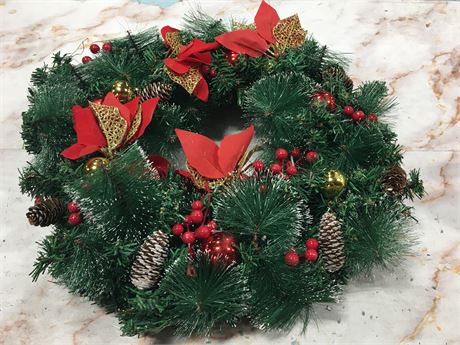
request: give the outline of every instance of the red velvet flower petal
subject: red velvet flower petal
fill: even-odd
[[[83,144],[76,143],[61,152],[62,153],[60,154],[66,158],[74,160],[95,152],[99,150],[101,148],[98,146],[87,146]]]
[[[163,60],[164,63],[168,68],[176,73],[181,75],[184,74],[189,71],[190,67],[189,65],[188,65],[184,62],[178,61],[174,59],[170,58],[167,58]]]
[[[175,32],[179,31],[179,30],[169,26],[165,26],[161,29],[160,33],[161,32],[162,37],[165,42],[166,46],[168,47],[170,46],[169,43],[166,38],[166,34],[169,32]]]
[[[176,129],[176,133],[180,141],[188,163],[201,175],[208,178],[221,178],[225,176],[220,170],[217,156],[218,146],[211,139],[199,134],[178,129]]]
[[[239,161],[243,155],[246,151],[253,137],[254,133],[254,127],[250,125],[250,127],[236,134],[225,136],[221,143],[218,151],[218,155],[219,165],[223,173],[227,174],[233,171],[236,167]]]
[[[146,128],[152,120],[153,114],[160,98],[159,97],[155,97],[146,101],[141,104],[142,110],[142,121],[140,126],[137,132],[134,136],[132,140],[133,141],[142,136]]]
[[[121,116],[127,121],[128,127],[128,129],[131,123],[131,116],[130,111],[125,105],[121,103],[117,97],[111,92],[109,92],[105,97],[102,103],[104,105],[110,106],[118,108],[119,111]]]
[[[203,77],[197,84],[194,89],[193,94],[199,99],[205,102],[207,102],[209,94],[209,90],[208,85],[205,79]]]
[[[240,53],[248,55],[252,57],[260,57],[267,51],[268,47],[267,43],[256,31],[247,29],[243,29],[225,33],[214,38],[223,46],[228,49],[237,53]]]
[[[93,146],[102,147],[107,146],[107,142],[92,111],[89,107],[83,108],[79,106],[74,106],[72,109],[73,115],[74,129],[77,135],[77,143],[82,144],[88,146]]]
[[[275,9],[269,5],[263,0],[255,17],[256,29],[260,36],[270,43],[275,43],[276,41],[273,35],[273,30],[276,25],[280,19]]]
[[[123,105],[128,109],[128,110],[130,114],[130,122],[131,124],[134,119],[136,114],[139,106],[140,96],[138,96]]]

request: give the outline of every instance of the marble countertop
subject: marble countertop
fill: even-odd
[[[53,51],[76,52],[75,59],[80,60],[78,47],[81,42],[88,43],[122,35],[128,30],[135,32],[153,25],[160,27],[164,25],[180,26],[183,13],[199,5],[208,13],[220,17],[228,16],[253,18],[260,0],[197,1],[153,0],[131,1],[0,0],[1,25],[0,178],[0,345],[105,344],[118,345],[171,343],[192,344],[290,344],[460,344],[460,223],[459,219],[460,167],[460,2],[432,1],[325,1],[276,0],[271,2],[283,17],[298,12],[304,27],[320,41],[338,51],[353,53],[350,74],[354,80],[383,79],[388,81],[393,95],[398,96],[399,106],[393,118],[394,126],[405,149],[404,165],[407,169],[419,167],[428,193],[424,199],[414,203],[418,223],[415,228],[421,238],[415,255],[408,258],[404,265],[391,272],[376,272],[372,279],[354,282],[347,287],[341,304],[316,306],[316,321],[311,322],[304,336],[299,324],[288,334],[264,333],[252,330],[237,330],[234,335],[208,339],[196,338],[187,340],[164,337],[122,337],[115,317],[104,313],[101,309],[80,297],[71,295],[45,275],[33,284],[29,276],[37,249],[36,242],[50,230],[30,227],[23,215],[32,201],[20,194],[18,186],[18,168],[23,167],[29,158],[23,149],[20,136],[21,112],[27,107],[26,92],[31,72],[50,58]]]

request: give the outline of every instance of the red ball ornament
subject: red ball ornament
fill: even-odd
[[[68,223],[75,226],[80,224],[82,221],[80,213],[76,212],[78,213],[71,213],[68,218]]]
[[[286,173],[291,176],[295,176],[297,173],[297,168],[291,163],[292,164],[288,166],[286,170]]]
[[[190,214],[190,220],[191,220],[193,224],[198,224],[202,222],[204,217],[203,214],[204,213],[200,210],[193,210]]]
[[[225,58],[230,64],[234,65],[237,60],[240,54],[235,52],[231,51],[227,53]]]
[[[276,158],[280,160],[283,160],[287,158],[288,156],[288,151],[282,148],[278,148],[276,151]]]
[[[203,208],[203,204],[202,201],[198,200],[195,200],[191,205],[192,210],[201,210]]]
[[[298,265],[300,261],[300,257],[299,256],[294,250],[290,250],[285,254],[284,259],[285,264],[290,266],[294,267]]]
[[[219,261],[223,262],[225,265],[229,265],[235,262],[239,259],[239,254],[235,247],[237,243],[236,239],[232,234],[223,232],[219,232],[209,237],[203,244],[202,251],[207,254],[213,264]]]
[[[265,168],[264,162],[260,160],[258,160],[253,163],[253,167],[255,171],[260,172],[264,170]]]
[[[312,99],[318,102],[325,103],[327,104],[327,108],[331,111],[335,111],[336,107],[336,101],[334,96],[328,92],[324,91],[323,91],[315,93],[312,97]]]
[[[293,149],[291,152],[291,156],[294,158],[296,158],[300,157],[300,150],[298,149]]]
[[[84,56],[82,59],[82,63],[85,64],[90,63],[88,62],[92,61],[92,58],[89,56]]]
[[[43,198],[39,195],[35,197],[34,202],[35,205],[39,204],[43,202]]]
[[[184,226],[181,224],[173,224],[171,232],[172,230],[173,235],[178,236],[180,236],[184,231]]]
[[[195,237],[202,240],[206,239],[211,236],[212,232],[212,230],[210,226],[208,225],[202,225],[195,230]]]
[[[318,246],[318,242],[317,240],[313,238],[309,238],[308,240],[307,238],[306,244],[306,248],[308,249],[312,249],[317,250],[319,245]]]
[[[307,249],[307,250],[304,255],[306,260],[312,262],[316,261],[318,257],[318,254],[316,250],[314,249]]]
[[[211,69],[210,69],[209,65],[203,64],[202,64],[200,68],[201,73],[205,76],[207,76],[210,72]]]
[[[108,42],[107,42],[103,44],[102,49],[103,51],[107,52],[111,52],[112,50],[112,44]]]
[[[352,119],[355,121],[362,121],[365,117],[365,115],[363,111],[355,111],[352,115]]]
[[[315,163],[318,159],[318,154],[316,152],[312,151],[311,151],[307,153],[305,159],[306,157],[307,162],[313,164],[311,163]]]
[[[97,54],[100,50],[100,46],[98,44],[92,43],[94,44],[91,44],[89,48],[90,50],[93,54]]]
[[[278,163],[273,163],[270,167],[270,172],[275,175],[276,175],[281,173],[283,169],[281,165]]]
[[[218,229],[218,223],[215,221],[214,220],[210,220],[207,224],[212,230],[214,230]]]
[[[191,231],[186,231],[186,232],[182,234],[182,239],[183,243],[187,244],[191,244],[195,242],[195,234]]]
[[[378,118],[376,114],[370,114],[367,116],[367,120],[371,122],[377,122],[378,120]]]
[[[78,204],[74,201],[69,201],[71,202],[67,203],[67,210],[71,213],[75,213],[80,211],[80,208]]]
[[[354,112],[354,108],[351,106],[345,106],[343,109],[343,114],[350,117],[352,116]]]
[[[214,78],[217,76],[217,70],[215,69],[211,69],[209,73],[209,77]]]

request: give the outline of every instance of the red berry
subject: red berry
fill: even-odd
[[[254,162],[253,165],[254,170],[258,172],[263,171],[265,168],[264,162],[260,160],[258,160]]]
[[[69,201],[71,202],[67,203],[67,210],[71,213],[75,213],[80,211],[80,208],[78,204],[74,201]]]
[[[107,42],[103,44],[102,49],[103,51],[107,52],[111,52],[112,50],[112,44],[108,42]]]
[[[317,240],[313,238],[309,238],[308,240],[307,238],[306,244],[306,248],[308,249],[312,249],[317,250],[318,248],[318,242]]]
[[[297,173],[297,168],[293,165],[291,163],[291,165],[287,167],[286,172],[287,174],[291,176],[295,176]]]
[[[330,111],[335,111],[336,107],[336,103],[335,98],[333,95],[328,92],[323,92],[323,95],[322,93],[325,102],[326,102]]]
[[[183,243],[187,244],[191,244],[195,242],[195,234],[192,232],[190,231],[186,231],[188,232],[183,233],[182,238]]]
[[[362,121],[365,117],[365,115],[363,111],[355,111],[352,115],[352,119],[355,121]]]
[[[353,107],[351,106],[345,106],[343,109],[343,113],[347,116],[351,117],[353,115],[354,111]]]
[[[205,76],[206,76],[210,73],[210,69],[209,65],[204,64],[202,65],[201,65],[200,69],[202,74]]]
[[[71,213],[68,218],[68,222],[72,225],[77,225],[81,223],[81,217],[80,213]]]
[[[174,224],[172,228],[172,232],[174,234],[172,235],[179,236],[184,232],[184,226],[181,224]]]
[[[34,200],[34,204],[39,204],[43,202],[43,198],[39,195],[37,196],[36,196]]]
[[[189,216],[192,223],[194,224],[198,224],[202,222],[203,220],[203,212],[200,210],[193,210],[190,214]]]
[[[304,255],[306,260],[312,262],[317,260],[318,256],[318,254],[316,250],[314,249],[307,249],[307,250]]]
[[[367,117],[367,120],[371,122],[377,122],[378,120],[378,119],[377,115],[373,114],[369,114]]]
[[[294,250],[291,250],[287,252],[284,257],[284,261],[286,265],[292,266],[294,267],[298,265],[300,261],[300,257],[299,256]]]
[[[280,160],[283,160],[287,158],[288,156],[288,151],[282,148],[278,148],[276,151],[276,158]]]
[[[85,64],[90,63],[88,62],[92,61],[92,58],[89,56],[84,56],[82,59],[82,63]]]
[[[91,44],[89,48],[90,50],[93,54],[97,54],[100,50],[100,46],[98,44],[92,43],[94,44]]]
[[[298,149],[293,149],[291,152],[291,156],[294,158],[298,158],[300,155],[300,150]]]
[[[199,200],[195,200],[191,205],[192,210],[201,210],[203,207],[203,203]]]
[[[316,152],[312,151],[311,151],[306,154],[306,159],[308,163],[315,163],[318,159],[318,154]]]
[[[184,218],[184,223],[189,225],[193,223],[191,219],[190,215],[186,215]]]
[[[215,78],[217,75],[217,70],[215,69],[211,69],[209,73],[209,75],[211,78]]]
[[[216,230],[218,227],[218,225],[216,221],[212,220],[211,220],[206,224],[210,227],[211,227],[212,230]]]
[[[274,163],[270,166],[270,170],[272,174],[276,175],[282,172],[283,168],[282,167],[279,163]]]
[[[195,237],[199,239],[206,239],[211,236],[212,232],[212,230],[210,226],[208,225],[202,225],[195,230]]]

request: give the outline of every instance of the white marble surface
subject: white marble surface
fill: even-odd
[[[341,304],[316,307],[317,321],[310,324],[305,335],[300,335],[300,324],[288,334],[268,334],[255,331],[237,331],[233,336],[207,339],[135,338],[121,337],[116,319],[84,299],[71,295],[45,275],[36,283],[32,283],[29,276],[37,249],[35,242],[44,236],[48,230],[29,227],[23,215],[31,201],[19,193],[17,168],[24,166],[28,158],[22,147],[20,136],[21,112],[27,107],[26,94],[30,73],[50,57],[53,51],[73,52],[83,40],[87,43],[121,35],[127,30],[137,31],[152,25],[179,25],[182,14],[199,3],[206,12],[214,15],[252,18],[258,6],[258,0],[183,1],[166,8],[124,0],[102,1],[26,0],[8,1],[0,0],[1,25],[0,32],[1,41],[0,184],[1,221],[0,230],[0,345],[45,344],[107,344],[118,345],[172,343],[197,344],[302,344],[460,344],[460,228],[459,219],[460,165],[460,70],[460,2],[430,1],[302,1],[298,0],[272,1],[282,17],[298,12],[304,27],[323,43],[341,52],[353,52],[351,74],[355,80],[382,79],[389,81],[393,94],[398,96],[399,107],[392,120],[405,148],[405,167],[410,168],[420,167],[428,194],[422,201],[415,202],[416,214],[420,221],[416,228],[421,238],[414,256],[408,258],[405,265],[392,272],[377,272],[372,280],[352,282],[348,287]]]

